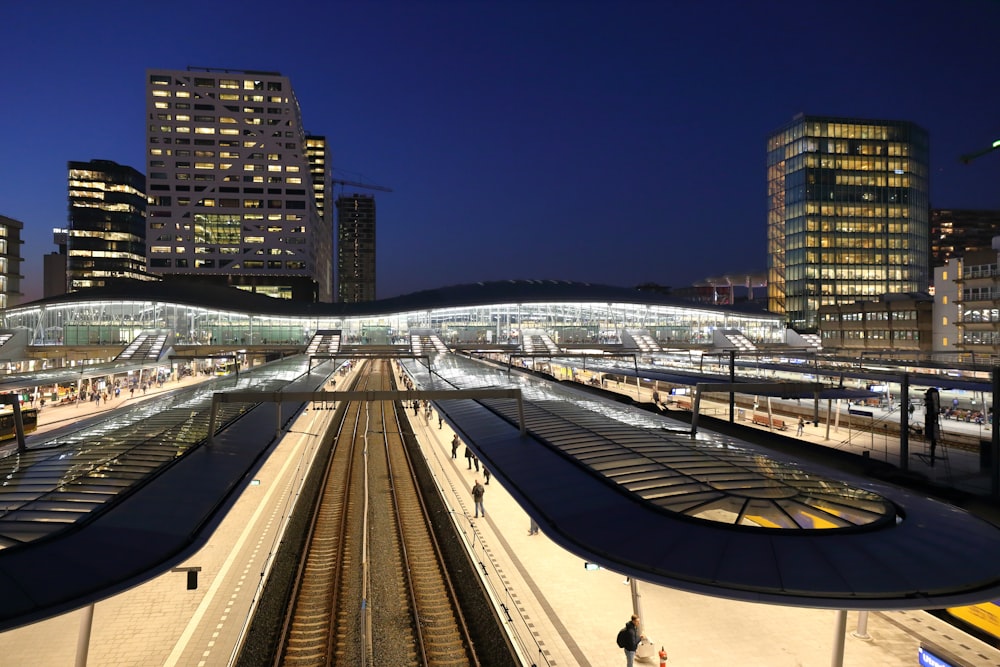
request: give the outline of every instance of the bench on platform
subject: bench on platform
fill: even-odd
[[[784,420],[779,418],[771,418],[769,424],[769,419],[767,415],[763,414],[754,414],[752,418],[752,422],[758,425],[767,427],[768,426],[778,430],[786,430],[787,426]]]

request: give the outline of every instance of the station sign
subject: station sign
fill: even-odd
[[[964,667],[951,662],[934,653],[925,646],[921,645],[918,650],[918,665],[921,667]]]

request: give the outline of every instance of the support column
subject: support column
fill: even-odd
[[[910,404],[909,393],[909,374],[904,372],[901,380],[900,423],[900,469],[904,471],[908,470],[909,466],[909,455],[908,451],[909,439],[909,408]]]
[[[731,389],[729,393],[729,423],[735,423],[735,392]],[[730,350],[729,377],[729,381],[731,385],[735,385],[735,350]]]
[[[1000,496],[1000,412],[997,411],[997,399],[1000,394],[1000,367],[994,367],[992,374],[992,399],[993,407],[992,434],[990,453],[990,482],[991,495],[995,498]]]
[[[843,667],[844,661],[845,639],[846,634],[847,610],[838,610],[836,619],[834,641],[831,662],[831,667]]]
[[[91,638],[94,610],[94,603],[83,608],[78,637],[75,667],[86,667],[88,659],[90,638]]]

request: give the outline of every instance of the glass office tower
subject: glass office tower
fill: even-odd
[[[109,160],[92,160],[88,162],[70,161],[68,165],[69,226],[66,232],[66,267],[67,291],[71,292],[90,287],[100,287],[115,279],[150,280],[155,278],[146,272],[146,210],[145,177],[135,169]]]
[[[767,152],[768,206],[768,309],[785,315],[789,326],[796,329],[815,329],[819,306],[879,299],[883,294],[927,291],[929,283],[929,153],[927,132],[911,122],[855,119],[800,115],[768,136]]]

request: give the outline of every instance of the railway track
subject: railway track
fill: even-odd
[[[339,425],[314,513],[285,621],[277,665],[352,665],[397,664],[433,666],[476,665],[478,661],[437,544],[404,443],[398,412],[403,407],[395,401],[356,401],[348,404]],[[389,361],[367,361],[358,374],[354,389],[378,390],[391,389],[393,382]]]

